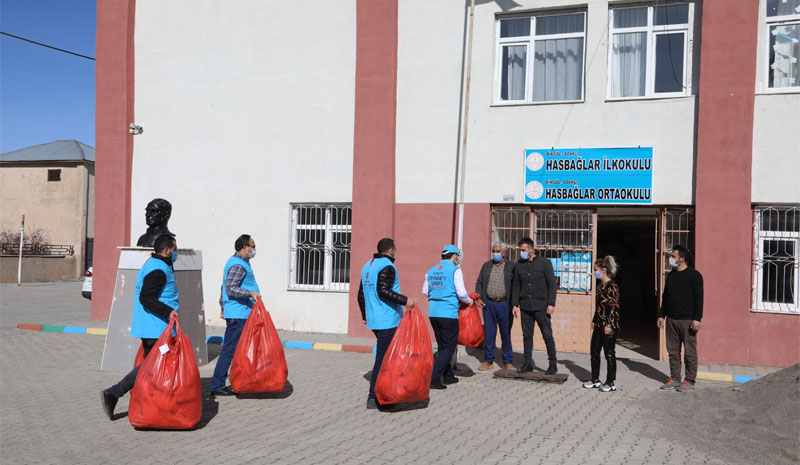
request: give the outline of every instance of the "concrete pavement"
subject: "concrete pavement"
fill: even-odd
[[[80,297],[80,283],[0,287],[0,463],[20,463],[253,463],[392,464],[403,463],[519,464],[590,464],[613,463],[638,464],[730,464],[694,445],[670,442],[659,434],[663,427],[644,406],[654,396],[673,396],[679,409],[682,394],[657,391],[668,365],[660,361],[620,359],[617,392],[607,394],[583,389],[578,381],[588,376],[588,355],[561,353],[559,370],[571,375],[563,386],[496,379],[488,373],[474,373],[443,391],[432,391],[428,408],[390,413],[364,409],[369,380],[364,377],[374,361],[372,354],[286,349],[292,394],[282,399],[209,398],[208,385],[216,361],[199,368],[204,382],[204,411],[202,423],[193,431],[135,431],[126,420],[128,395],[117,405],[115,421],[108,421],[101,408],[99,391],[119,380],[123,374],[99,371],[104,338],[100,336],[16,330],[16,323],[58,324],[102,326],[89,320],[89,302]],[[481,356],[473,351],[459,359],[467,373],[476,369]],[[364,341],[329,335],[330,342],[359,344]],[[697,389],[713,389],[726,384],[701,381]],[[546,366],[546,354],[535,353],[536,366]],[[304,340],[302,334],[290,334],[292,340]]]

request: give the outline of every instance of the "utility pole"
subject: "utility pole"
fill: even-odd
[[[470,92],[471,70],[474,21],[475,0],[471,0],[470,4],[468,42],[466,82],[465,89],[465,97],[464,128],[461,155],[459,162],[459,197],[457,247],[463,249],[464,208],[465,172],[469,110]]]
[[[22,220],[20,230],[19,256],[18,267],[18,286],[21,286],[22,266],[22,261],[24,238],[24,233],[25,215],[22,215]]]

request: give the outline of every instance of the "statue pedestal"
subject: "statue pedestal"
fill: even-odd
[[[131,337],[130,332],[137,274],[152,253],[153,248],[120,247],[120,257],[101,366],[101,370],[120,371],[127,372],[132,369],[135,356],[141,343],[141,339]],[[202,251],[191,249],[178,249],[179,255],[177,262],[173,265],[178,289],[180,306],[179,313],[179,322],[184,333],[189,336],[194,350],[198,366],[208,363],[202,284]]]

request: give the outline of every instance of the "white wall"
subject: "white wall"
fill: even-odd
[[[523,201],[523,152],[525,148],[652,146],[654,159],[653,184],[655,204],[691,204],[693,188],[695,97],[649,100],[606,102],[608,47],[608,2],[589,0],[588,5],[585,69],[585,102],[576,104],[546,104],[515,106],[492,106],[495,53],[495,15],[501,11],[496,2],[476,2],[466,174],[466,202],[502,203],[504,194],[516,194],[516,204]],[[397,203],[453,202],[454,192],[459,106],[465,2],[461,0],[404,0],[399,3],[399,30],[397,112]],[[515,0],[520,6],[510,12],[579,5],[565,0]],[[695,76],[699,56],[695,45]]]
[[[290,246],[290,202],[351,202],[352,192],[352,165],[356,23],[355,0],[331,0],[323,2],[266,2],[254,0],[221,3],[209,0],[176,0],[167,2],[137,2],[135,36],[135,122],[144,127],[144,133],[134,137],[131,243],[145,230],[144,209],[147,202],[159,196],[168,199],[174,207],[169,227],[177,236],[179,247],[201,249],[204,257],[204,296],[207,319],[212,324],[220,324],[218,301],[224,263],[233,252],[234,239],[241,233],[253,234],[259,252],[252,265],[266,302],[277,328],[305,331],[347,332],[347,293],[287,292]]]

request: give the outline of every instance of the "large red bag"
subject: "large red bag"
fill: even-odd
[[[429,390],[433,367],[433,357],[431,340],[425,320],[419,308],[415,305],[413,309],[404,314],[397,328],[394,336],[388,348],[376,381],[375,389],[376,397],[381,404],[391,404],[411,402],[420,402],[429,398]]]
[[[474,301],[480,297],[476,292],[469,295],[473,299],[473,304],[468,307],[463,305],[459,310],[458,316],[459,326],[458,344],[470,347],[478,347],[484,339],[484,330],[479,311],[477,305]]]
[[[136,354],[134,362],[134,368],[142,364],[144,360],[144,349],[143,344],[140,344],[140,346]]]
[[[190,429],[200,421],[202,413],[202,386],[195,356],[189,337],[182,332],[177,318],[171,318],[166,328],[140,366],[131,395],[128,416],[131,425],[138,428],[181,429]]]
[[[282,392],[285,387],[288,375],[288,369],[282,344],[270,316],[261,299],[258,298],[245,324],[232,360],[230,371],[230,380],[232,389],[238,393],[255,393]]]

